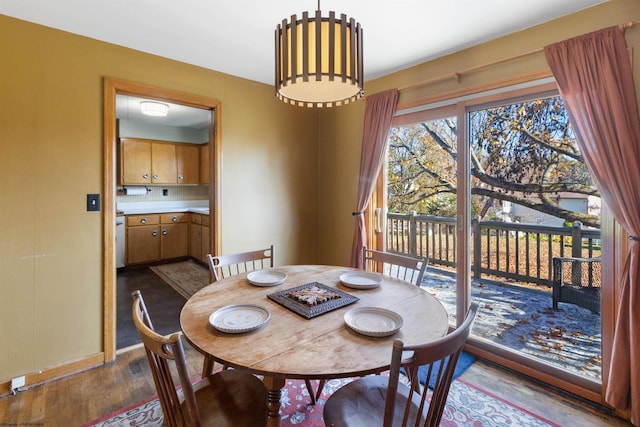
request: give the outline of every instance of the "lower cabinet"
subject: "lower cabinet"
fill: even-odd
[[[160,219],[159,215],[126,215],[126,265],[155,261],[160,259]]]
[[[149,226],[127,227],[126,243],[126,264],[136,264],[154,261],[160,259],[159,234],[159,225]]]
[[[201,234],[202,236],[201,249],[202,255],[201,260],[206,263],[208,262],[207,255],[211,253],[210,246],[209,248],[210,235],[209,233],[210,229],[208,225],[208,220],[209,220],[208,216],[204,216],[206,222],[202,226],[202,230]]]
[[[189,255],[188,213],[169,213],[167,214],[135,215],[127,215],[126,224],[126,265],[137,264],[187,256]]]
[[[194,258],[206,263],[207,261],[207,254],[210,254],[209,241],[210,237],[209,232],[209,215],[191,214],[190,232],[189,255]]]
[[[161,227],[160,252],[161,259],[168,259],[181,257],[185,257],[189,255],[189,234],[188,227],[189,213],[179,213],[177,214],[162,214],[160,223]]]

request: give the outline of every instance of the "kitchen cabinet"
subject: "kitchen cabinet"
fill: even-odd
[[[206,143],[200,146],[200,164],[199,168],[200,176],[200,184],[209,184],[209,166],[210,152],[209,143]]]
[[[168,259],[181,257],[185,257],[189,255],[189,234],[188,225],[189,213],[169,213],[161,215],[160,224],[161,228],[160,251],[160,259]]]
[[[191,213],[190,234],[190,246],[189,255],[194,258],[206,263],[207,261],[207,256],[210,252],[209,242],[210,238],[209,219],[209,215],[192,214]]]
[[[208,263],[207,255],[211,253],[209,242],[210,238],[209,217],[207,216],[203,216],[203,221],[201,235],[202,239],[201,244],[201,252],[202,254],[201,261]]]
[[[120,185],[143,184],[199,184],[202,178],[201,173],[201,145],[134,138],[120,138]]]
[[[176,151],[176,145],[172,143],[158,142],[151,142],[151,158],[152,184],[174,184],[178,182]]]
[[[199,184],[200,180],[200,146],[193,144],[176,144],[175,148],[176,150],[177,172],[177,184]]]
[[[165,214],[137,215],[127,215],[126,227],[126,265],[138,264],[188,256],[189,254],[188,213],[169,213]]]
[[[203,260],[202,247],[202,215],[191,213],[190,234],[189,246],[190,245],[189,255],[194,258],[199,260]]]
[[[129,139],[120,139],[120,176],[122,184],[151,184],[151,141]]]
[[[127,265],[156,261],[160,259],[160,216],[155,215],[128,215],[126,218],[126,261]]]

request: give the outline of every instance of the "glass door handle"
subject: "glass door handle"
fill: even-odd
[[[378,234],[383,232],[382,223],[382,217],[383,209],[381,208],[376,208],[375,211],[376,225],[375,230]]]

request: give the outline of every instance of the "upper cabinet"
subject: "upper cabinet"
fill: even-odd
[[[209,184],[209,159],[210,157],[209,153],[210,151],[208,142],[200,146],[200,184]]]
[[[151,141],[128,139],[120,139],[120,175],[122,184],[146,184],[151,183]]]
[[[139,184],[197,184],[201,183],[200,155],[201,145],[134,138],[120,138],[120,184],[124,185]]]
[[[199,184],[200,166],[200,146],[191,144],[176,144],[177,176],[177,184]]]
[[[174,184],[178,182],[177,177],[178,173],[177,170],[176,145],[172,143],[158,142],[151,142],[151,183],[156,184]]]

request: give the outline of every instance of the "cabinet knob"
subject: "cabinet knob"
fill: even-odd
[[[158,231],[157,230],[153,230],[152,232],[152,236],[156,236],[158,235]]]
[[[158,174],[154,174],[153,177],[153,179],[158,179],[159,177],[159,175]]]
[[[142,218],[141,218],[140,222],[143,224],[147,223],[147,219],[148,218],[144,217]]]
[[[167,229],[163,229],[162,234],[166,236],[168,233]]]
[[[183,175],[178,175],[178,180],[183,180]]]
[[[177,216],[173,216],[172,219],[173,222],[176,222],[177,220]]]
[[[149,174],[143,174],[143,178],[146,179],[150,178],[149,177]]]

